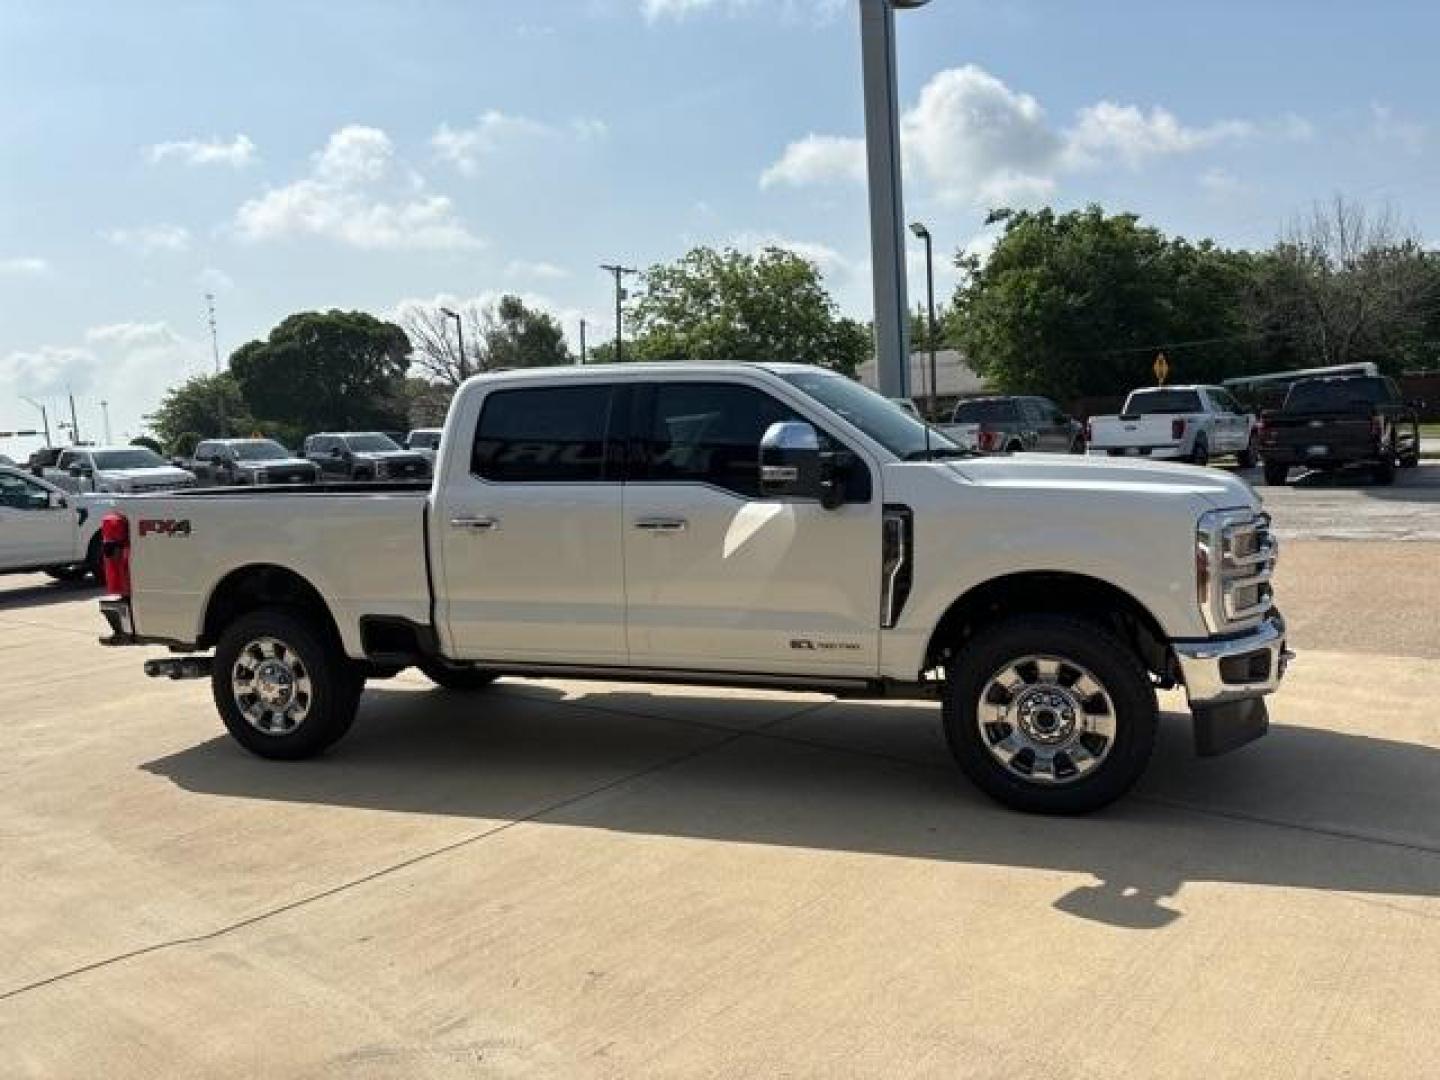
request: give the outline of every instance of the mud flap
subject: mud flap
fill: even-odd
[[[1265,735],[1269,729],[1268,712],[1264,698],[1255,697],[1217,704],[1192,707],[1196,755],[1207,757],[1220,755],[1236,749]]]

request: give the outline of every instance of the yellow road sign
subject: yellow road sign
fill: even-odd
[[[1156,381],[1158,385],[1164,385],[1167,381],[1170,370],[1170,366],[1165,354],[1162,352],[1157,354],[1152,368]]]

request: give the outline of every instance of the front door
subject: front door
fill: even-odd
[[[634,467],[624,490],[623,536],[630,660],[636,666],[778,674],[829,671],[842,676],[873,676],[878,668],[878,620],[882,534],[880,494],[870,483],[871,470],[858,458],[852,464],[849,501],[830,511],[812,501],[785,501],[760,497],[759,442],[772,422],[807,418],[759,387],[737,382],[675,381],[646,387],[636,397],[634,417]],[[822,445],[843,450],[822,431]]]
[[[50,506],[50,490],[24,477],[8,472],[0,472],[0,570],[5,570],[65,564],[76,559],[76,530],[74,524],[74,511],[68,508]]]
[[[607,452],[611,420],[628,397],[623,389],[599,383],[495,390],[485,396],[475,430],[454,435],[472,444],[468,469],[453,469],[436,482],[439,501],[431,517],[440,559],[440,622],[448,631],[447,653],[459,659],[615,665],[626,661],[619,463]]]

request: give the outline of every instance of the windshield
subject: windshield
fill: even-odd
[[[355,452],[389,452],[401,449],[391,438],[379,433],[365,433],[347,437],[346,441],[350,449]]]
[[[258,440],[229,444],[236,458],[242,461],[259,461],[287,459],[290,455],[287,450],[279,444],[270,440]]]
[[[439,446],[441,434],[439,431],[414,431],[409,435],[408,442],[409,447],[413,449],[435,449]]]
[[[817,370],[813,372],[789,372],[780,374],[783,379],[849,422],[865,434],[902,459],[920,460],[926,456],[927,430],[931,454],[938,457],[961,456],[970,453],[936,430],[926,425],[888,399],[843,376]]]
[[[1180,414],[1202,412],[1202,407],[1198,393],[1193,390],[1152,389],[1133,392],[1128,398],[1123,411],[1128,416],[1159,414]]]
[[[123,450],[97,452],[93,455],[96,468],[100,470],[120,470],[168,467],[168,462],[152,451],[142,447]]]
[[[956,406],[953,417],[953,423],[977,423],[1010,421],[1015,419],[1015,406],[1012,401],[997,399],[981,399],[961,402]]]
[[[1383,378],[1352,378],[1354,379],[1311,380],[1298,383],[1291,389],[1285,403],[1284,410],[1297,412],[1330,411],[1352,411],[1369,412],[1371,405],[1387,403],[1392,399],[1388,388]]]

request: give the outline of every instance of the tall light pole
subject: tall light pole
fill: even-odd
[[[463,326],[461,316],[458,312],[442,306],[441,313],[447,319],[453,319],[456,325],[459,350],[459,375],[461,383],[469,378],[469,369],[465,354],[463,336]]]
[[[894,29],[894,11],[921,7],[929,0],[859,0],[861,27],[869,198],[870,203],[875,336],[879,389],[883,395],[902,399],[910,396],[908,341],[909,315],[905,280],[902,170]]]
[[[638,272],[635,268],[628,268],[618,264],[602,264],[599,268],[614,275],[615,287],[615,362],[623,362],[622,311],[622,302],[627,296],[622,280],[624,275],[632,275]]]
[[[910,227],[915,236],[923,240],[925,247],[928,309],[927,336],[929,359],[929,387],[930,391],[929,418],[935,421],[938,402],[937,363],[936,342],[936,316],[934,286],[932,236],[924,223],[915,222]]]
[[[52,446],[49,422],[48,419],[48,411],[45,405],[32,399],[27,397],[21,399],[39,410],[42,416],[42,424],[44,431],[45,443],[47,448]]]
[[[217,411],[220,429],[218,433],[221,438],[228,436],[228,426],[226,414],[225,387],[218,383],[218,378],[221,373],[220,357],[218,347],[218,336],[215,312],[214,294],[208,291],[205,295],[207,307],[207,319],[212,345],[212,352],[214,363],[214,373],[216,377]]]
[[[579,321],[579,333],[580,345],[579,364],[584,365],[587,361],[587,320],[582,317]]]

